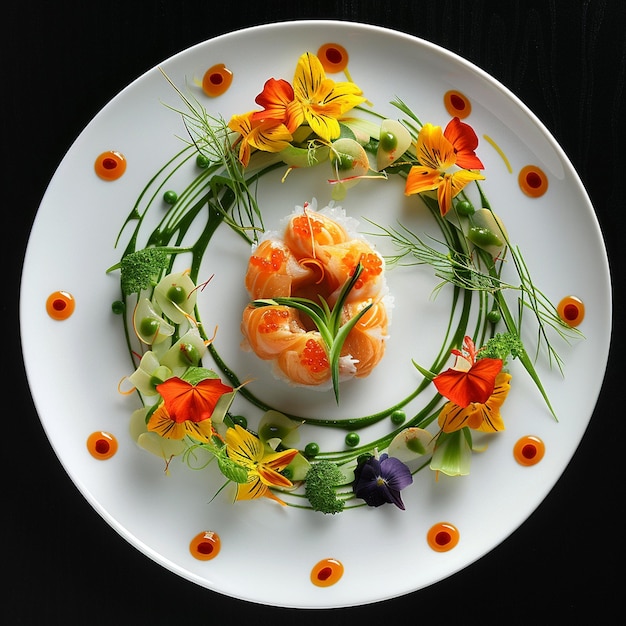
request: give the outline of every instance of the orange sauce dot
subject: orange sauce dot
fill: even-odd
[[[106,460],[112,457],[117,452],[118,446],[116,438],[110,433],[102,431],[96,431],[89,436],[87,440],[87,447],[91,455],[95,458],[101,460]]]
[[[125,157],[120,153],[112,150],[101,153],[97,158],[94,164],[94,168],[97,175],[102,179],[108,181],[112,181],[118,179],[125,173],[127,164]]]
[[[221,541],[219,535],[212,531],[203,531],[194,537],[191,541],[189,547],[191,553],[196,559],[204,561],[210,560],[216,557],[220,550],[221,546]]]
[[[585,307],[583,302],[578,298],[574,296],[567,296],[561,300],[557,306],[557,313],[564,323],[572,327],[576,327],[583,321],[585,313]]]
[[[73,313],[75,309],[75,301],[72,295],[65,291],[55,291],[47,297],[46,306],[46,310],[49,316],[54,319],[60,321],[69,318]]]
[[[340,561],[331,558],[320,560],[312,569],[310,577],[313,584],[320,587],[328,587],[338,582],[344,574],[344,566]]]
[[[210,97],[216,97],[222,95],[228,90],[232,83],[233,78],[233,74],[222,62],[209,68],[203,76],[202,85],[203,92]]]
[[[458,544],[460,536],[459,532],[456,527],[451,524],[444,522],[436,524],[430,528],[427,534],[427,541],[429,545],[434,551],[441,552],[445,552],[451,550]]]
[[[545,453],[545,445],[542,440],[535,436],[530,435],[520,438],[516,443],[513,450],[514,457],[519,464],[526,466],[531,466],[536,464],[541,461]]]
[[[444,105],[448,113],[453,117],[458,117],[459,119],[463,119],[469,116],[471,112],[471,104],[467,97],[460,92],[451,89],[444,94]]]
[[[328,43],[321,46],[318,51],[317,55],[325,71],[329,73],[337,73],[345,70],[348,64],[349,57],[345,48],[338,44],[332,43]]]
[[[536,198],[545,194],[548,188],[548,180],[545,174],[539,167],[531,165],[527,165],[520,170],[518,177],[518,182],[523,192],[530,197]]]

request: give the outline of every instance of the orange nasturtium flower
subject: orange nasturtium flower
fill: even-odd
[[[172,377],[155,387],[163,398],[163,402],[152,414],[147,425],[147,430],[155,432],[166,439],[182,439],[186,434],[199,441],[207,443],[211,441],[213,430],[211,416],[221,396],[233,391],[232,387],[223,384],[219,378],[207,378],[194,385],[178,377]]]
[[[464,340],[463,351],[453,350],[452,352],[456,357],[455,365],[434,378],[433,382],[440,394],[450,400],[443,408],[438,417],[439,426],[445,432],[453,432],[467,426],[472,429],[487,432],[497,432],[505,429],[499,410],[509,393],[511,376],[502,370],[502,359],[487,358],[475,359],[478,353],[471,338],[466,336]]]
[[[292,85],[283,79],[278,80],[271,77],[265,84],[262,92],[256,97],[255,102],[264,108],[263,110],[255,112],[252,117],[253,121],[272,119],[284,123],[288,131],[293,134],[298,127],[304,122],[304,114],[302,108],[296,99]]]
[[[227,430],[225,437],[227,454],[231,460],[248,470],[248,482],[237,484],[236,500],[249,500],[261,497],[268,497],[285,506],[285,503],[271,492],[271,487],[287,488],[293,486],[292,482],[279,472],[289,465],[298,452],[296,449],[290,449],[279,452],[275,452],[268,449],[261,440],[239,425],[235,425]]]
[[[254,120],[254,111],[239,115],[233,115],[228,124],[230,129],[241,134],[241,143],[239,151],[239,159],[245,168],[249,162],[252,148],[267,152],[279,152],[288,146],[293,137],[287,128],[282,122],[271,119]]]
[[[483,164],[474,152],[479,142],[473,128],[454,117],[443,132],[440,126],[435,126],[429,123],[422,126],[417,139],[417,158],[420,164],[412,167],[407,176],[404,194],[409,195],[436,190],[441,215],[445,216],[452,206],[452,199],[470,182],[476,180],[484,180],[484,176],[472,170],[483,169]]]

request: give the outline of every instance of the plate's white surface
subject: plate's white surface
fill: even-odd
[[[89,502],[126,540],[168,569],[207,588],[242,599],[281,606],[312,608],[348,606],[387,599],[425,587],[460,570],[495,547],[524,521],[556,483],[584,434],[600,389],[608,353],[611,324],[611,288],[605,250],[593,209],[567,157],[538,120],[507,90],[473,65],[431,44],[389,30],[341,22],[291,22],[239,31],[198,45],[160,64],[182,90],[214,63],[224,62],[236,76],[228,93],[204,105],[225,117],[250,110],[267,77],[292,79],[298,56],[331,41],[345,46],[350,56],[349,73],[380,113],[399,116],[388,102],[398,95],[424,121],[444,125],[449,118],[442,103],[443,92],[456,88],[470,99],[474,108],[468,121],[480,136],[487,133],[503,149],[514,171],[510,174],[498,153],[481,139],[478,153],[486,166],[484,188],[494,209],[503,218],[512,241],[521,248],[535,281],[554,303],[573,293],[585,302],[584,340],[557,347],[565,362],[564,377],[542,366],[539,371],[561,421],[554,422],[520,365],[515,364],[513,386],[502,412],[508,429],[493,440],[485,454],[474,456],[470,477],[447,479],[423,470],[403,495],[407,510],[362,508],[333,516],[277,506],[269,501],[229,504],[225,497],[208,503],[220,482],[175,463],[166,477],[160,461],[136,447],[126,427],[134,401],[117,393],[118,380],[131,372],[119,318],[111,313],[111,303],[118,298],[117,276],[105,276],[105,269],[120,259],[114,243],[123,221],[149,178],[180,148],[181,120],[164,103],[177,106],[181,103],[156,67],[125,89],[95,117],[70,149],[53,178],[37,215],[25,259],[21,298],[21,316],[24,357],[33,397],[47,434],[64,467]],[[209,328],[219,325],[219,351],[241,376],[256,375],[259,394],[275,398],[279,407],[308,414],[358,415],[375,411],[408,394],[417,380],[411,357],[427,367],[438,351],[450,305],[444,295],[433,302],[430,291],[437,282],[425,268],[389,278],[397,296],[386,359],[370,378],[347,387],[339,411],[321,393],[293,391],[274,381],[260,364],[239,351],[238,315],[245,298],[240,286],[247,251],[234,255],[227,234],[216,240],[205,260],[206,274],[216,273],[201,302],[203,320]],[[269,226],[314,196],[322,207],[330,198],[330,189],[317,177],[294,172],[280,185],[280,175],[261,184],[260,199]],[[403,198],[401,183],[371,184],[366,180],[349,193],[342,206],[355,218],[367,215],[378,221],[392,198],[399,212],[412,204]],[[94,158],[107,149],[120,150],[128,160],[127,174],[114,183],[101,182],[93,173]],[[549,193],[532,201],[519,191],[516,172],[529,162],[542,167],[550,179]],[[511,451],[516,439],[529,433],[543,438],[547,452],[541,464],[525,469],[514,462]],[[455,524],[462,534],[459,545],[448,553],[435,553],[426,545],[426,530],[440,520]],[[220,533],[223,548],[216,560],[197,562],[187,550],[190,538],[208,528]],[[313,587],[308,576],[315,563],[328,556],[341,560],[346,570],[340,582],[328,588]],[[96,461],[86,452],[85,439],[95,430],[111,431],[119,439],[119,452],[109,461]],[[59,289],[73,293],[77,302],[75,314],[65,322],[53,322],[44,311],[47,296]]]

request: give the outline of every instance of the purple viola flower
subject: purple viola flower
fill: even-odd
[[[353,490],[356,496],[364,500],[370,506],[377,507],[387,503],[394,504],[403,511],[405,507],[399,492],[413,482],[412,476],[408,467],[398,459],[384,453],[378,458],[371,456],[359,462],[355,471],[355,480],[353,484]]]

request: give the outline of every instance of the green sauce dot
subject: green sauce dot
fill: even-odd
[[[236,415],[231,417],[232,420],[234,424],[238,425],[245,429],[246,427],[247,429],[247,419],[245,416],[241,415]]]
[[[358,445],[360,441],[360,437],[358,433],[354,432],[351,432],[347,434],[345,438],[345,442],[347,446],[353,447]]]
[[[315,457],[320,451],[319,445],[318,444],[314,442],[309,442],[305,447],[304,451],[306,456],[309,457]]]
[[[178,194],[174,191],[173,190],[169,190],[164,193],[164,194],[163,198],[166,203],[171,205],[175,204],[178,198]]]
[[[288,433],[289,431],[286,427],[279,426],[272,424],[266,424],[260,429],[259,433],[260,439],[267,442],[269,439],[278,438],[282,440]]]
[[[125,304],[121,301],[117,300],[119,301],[114,301],[112,304],[112,309],[113,313],[118,315],[124,313],[125,309]]]
[[[406,419],[406,412],[400,409],[396,409],[398,410],[395,410],[391,413],[390,418],[393,424],[398,425],[399,425],[403,424]]]
[[[383,150],[387,152],[391,152],[393,150],[397,147],[397,139],[394,133],[386,132],[380,135],[380,144]]]
[[[198,154],[196,157],[196,164],[199,168],[204,169],[206,169],[209,165],[209,158],[202,154]]]
[[[184,288],[180,286],[176,285],[172,285],[167,292],[167,298],[171,301],[176,304],[181,304],[186,300],[187,294]]]
[[[339,171],[346,171],[352,169],[354,162],[353,156],[345,153],[340,153],[335,157],[334,163]]]

